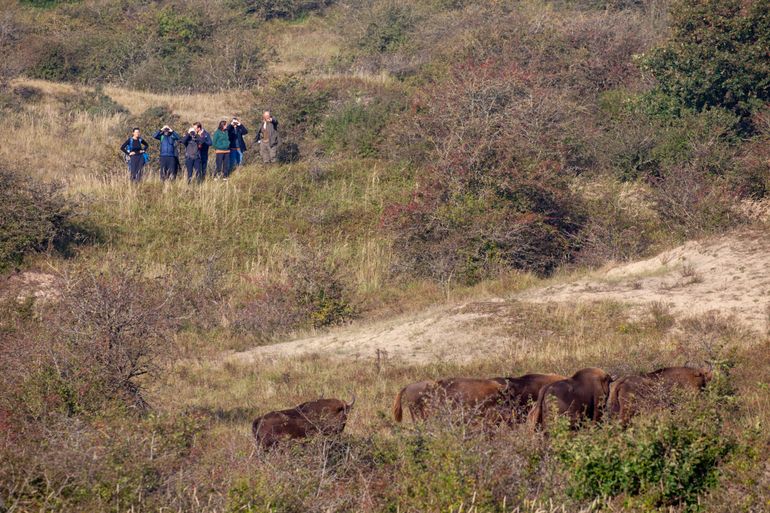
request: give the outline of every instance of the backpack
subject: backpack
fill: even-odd
[[[127,164],[130,163],[130,156],[129,154],[132,150],[132,137],[129,137],[128,142],[128,148],[127,146],[128,153],[125,154],[125,160]],[[149,155],[146,150],[142,155],[144,159],[145,164],[149,163],[150,159]],[[138,140],[138,141],[141,150],[143,140],[141,137]]]

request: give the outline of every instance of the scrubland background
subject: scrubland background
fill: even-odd
[[[255,512],[766,511],[770,508],[770,397],[768,188],[770,184],[770,4],[766,2],[673,0],[517,2],[442,0],[11,1],[0,0],[0,107],[5,135],[0,150],[0,511],[251,511]],[[616,375],[710,361],[718,376],[701,398],[682,400],[675,410],[641,417],[625,432],[612,422],[571,433],[558,425],[547,439],[520,426],[485,435],[451,415],[422,426],[394,425],[389,412],[395,392],[409,382],[432,377],[517,375],[527,372],[571,373],[583,366],[601,366]],[[231,181],[191,186],[157,180],[157,145],[144,183],[132,187],[118,148],[132,126],[141,126],[146,136],[165,123],[180,129],[199,119],[207,128],[236,113],[251,128],[267,108],[282,122],[281,165],[261,167],[253,147]],[[256,454],[249,429],[252,418],[320,396],[346,398],[359,397],[344,435]]]

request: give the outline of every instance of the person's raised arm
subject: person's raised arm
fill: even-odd
[[[162,135],[162,131],[161,130],[157,130],[153,135],[153,139],[154,138],[158,140],[161,140]]]
[[[248,129],[245,126],[241,124],[239,127],[241,130],[241,135],[245,135],[249,133]]]

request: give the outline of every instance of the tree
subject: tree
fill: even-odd
[[[668,41],[645,56],[641,65],[657,79],[660,92],[676,99],[685,107],[700,111],[715,107],[727,109],[745,118],[760,108],[770,99],[770,0],[754,0],[748,3],[740,0],[679,0],[672,9],[672,34]]]

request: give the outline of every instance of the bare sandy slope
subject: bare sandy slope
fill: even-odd
[[[489,356],[490,351],[502,351],[511,344],[510,334],[495,328],[496,321],[509,322],[523,303],[580,303],[611,300],[629,304],[632,310],[648,309],[650,303],[664,303],[674,315],[691,316],[712,311],[733,316],[748,327],[763,333],[767,332],[770,307],[770,233],[752,230],[684,245],[644,261],[608,267],[589,275],[555,280],[552,284],[507,297],[440,307],[374,324],[342,328],[319,335],[227,355],[224,360],[246,362],[266,358],[278,358],[309,354],[328,354],[346,358],[374,358],[378,350],[413,361],[470,360],[481,354]]]

